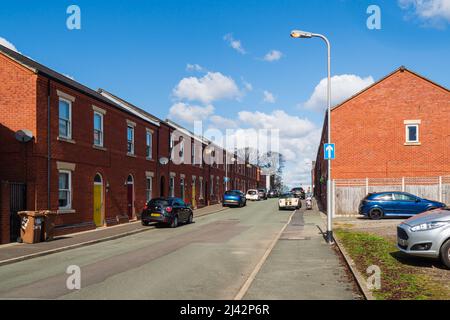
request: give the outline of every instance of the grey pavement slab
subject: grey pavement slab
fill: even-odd
[[[324,239],[321,230],[325,229],[319,211],[299,211],[294,215],[292,220],[283,233],[244,297],[244,300],[259,300],[263,299],[276,300],[351,300],[360,298],[359,294],[354,291],[354,286],[346,272],[346,267],[342,263],[334,250]]]

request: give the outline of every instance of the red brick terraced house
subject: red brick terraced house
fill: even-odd
[[[0,160],[0,243],[6,243],[15,239],[19,230],[16,213],[22,210],[52,210],[58,213],[56,222],[58,235],[124,223],[138,219],[140,212],[146,201],[153,197],[166,196],[181,197],[196,207],[219,203],[224,189],[225,166],[190,164],[175,165],[171,159],[173,143],[170,136],[179,127],[168,121],[163,121],[126,101],[104,90],[95,91],[36,62],[16,52],[0,45]],[[255,168],[239,175],[244,186],[256,183]],[[203,151],[208,145],[202,137],[200,147]],[[24,136],[32,137],[31,141],[21,140]],[[18,130],[28,134],[17,135]],[[193,143],[194,137],[187,137]]]
[[[434,177],[450,175],[450,119],[450,90],[404,67],[400,68],[344,102],[332,108],[331,125],[332,142],[336,144],[336,160],[332,160],[332,180],[341,179],[387,179],[411,177]],[[325,209],[326,201],[327,162],[324,158],[323,146],[327,139],[327,116],[326,114],[320,145],[317,156],[314,173],[315,194]]]

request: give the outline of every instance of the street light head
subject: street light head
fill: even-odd
[[[293,30],[291,33],[291,37],[294,38],[298,39],[299,38],[311,38],[313,37],[312,33],[298,30]]]

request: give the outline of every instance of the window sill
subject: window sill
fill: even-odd
[[[103,151],[107,151],[107,148],[103,147],[104,146],[93,145],[93,148],[97,150]]]
[[[57,140],[63,142],[74,144],[76,144],[76,141],[71,139],[62,137],[58,137]]]
[[[72,214],[76,213],[76,210],[72,209],[59,209],[57,212],[57,214]]]
[[[407,146],[421,146],[421,143],[419,142],[408,142],[403,145]]]
[[[148,158],[147,156],[146,160],[149,161],[154,162],[156,161],[152,158]]]
[[[136,158],[138,157],[136,155],[131,153],[127,153],[128,158],[129,157]]]

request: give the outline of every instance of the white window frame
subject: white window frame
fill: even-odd
[[[173,176],[172,175],[169,179],[169,196],[171,197],[175,197],[175,177]]]
[[[186,182],[185,178],[180,178],[180,197],[184,202],[185,200],[185,182]]]
[[[213,174],[210,178],[210,196],[214,196],[214,185],[215,187],[214,178]]]
[[[405,126],[405,136],[406,143],[404,144],[420,144],[420,129],[421,121],[419,120],[408,120],[404,122]],[[410,127],[415,127],[417,132],[417,139],[415,140],[410,140],[409,132],[409,128],[412,128]]]
[[[201,176],[199,179],[199,199],[202,200],[204,199],[203,184],[203,179]]]
[[[153,197],[153,177],[149,176],[147,176],[146,179],[146,201],[149,202]]]
[[[58,136],[61,138],[70,140],[71,138],[72,140],[72,104],[73,102],[67,99],[60,97],[59,96],[58,105]],[[67,132],[68,130],[68,135],[66,136],[61,135],[60,129],[60,125],[59,121],[61,120],[60,109],[60,102],[63,102],[68,104],[69,108],[69,119],[65,119],[63,120],[68,122],[68,123]]]
[[[72,171],[68,170],[59,170],[58,173],[58,204],[59,210],[68,210],[72,209]],[[68,185],[69,189],[59,189],[59,175],[62,174],[67,174],[68,176]],[[67,206],[63,207],[59,207],[59,192],[62,192],[60,191],[68,192],[67,201],[68,201]]]
[[[94,145],[98,147],[103,147],[104,145],[104,114],[101,113],[97,111],[94,111]],[[100,137],[100,143],[98,144],[96,143],[95,138],[95,130],[96,132],[95,125],[95,117],[98,116],[99,116],[101,120]]]
[[[151,130],[147,129],[146,134],[146,158],[149,160],[153,159],[153,133]],[[150,140],[149,138],[150,136]]]
[[[127,124],[127,132],[126,136],[127,142],[127,153],[130,155],[134,155],[135,153],[135,126],[131,125],[132,124]],[[131,149],[131,151],[128,150],[128,145],[130,141],[128,139],[128,130],[131,129],[132,131]]]

